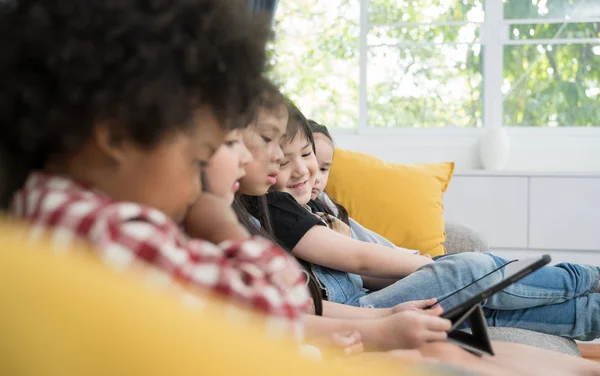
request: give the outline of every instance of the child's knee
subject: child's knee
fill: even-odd
[[[475,277],[480,277],[494,270],[498,267],[493,257],[488,254],[475,252],[470,252],[466,253],[460,253],[439,261],[451,263],[453,269],[461,275],[469,275],[471,274]]]

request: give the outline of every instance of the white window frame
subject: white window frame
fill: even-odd
[[[398,135],[409,136],[426,135],[431,136],[466,135],[480,135],[486,128],[503,126],[503,95],[501,88],[503,77],[503,62],[504,46],[509,45],[565,44],[600,43],[600,38],[574,39],[567,38],[547,39],[511,40],[507,38],[509,25],[522,24],[596,22],[600,22],[599,17],[575,18],[503,19],[503,0],[484,0],[485,20],[480,23],[480,44],[486,47],[482,49],[483,61],[482,73],[484,78],[482,95],[483,99],[482,108],[483,115],[482,127],[457,127],[450,125],[440,128],[417,128],[396,126],[387,128],[368,128],[368,96],[367,89],[368,53],[369,47],[367,37],[371,27],[368,14],[369,0],[360,0],[359,69],[359,113],[357,127],[352,129],[336,129],[335,133],[365,135]],[[591,135],[600,137],[600,125],[593,127],[539,127],[513,126],[507,127],[510,133],[520,135],[562,137]],[[447,26],[474,23],[466,21],[450,21],[427,24],[434,26]],[[423,23],[414,23],[398,22],[384,25],[404,27],[424,25]],[[418,45],[419,43],[409,42],[402,45]],[[429,46],[436,43],[426,42]]]

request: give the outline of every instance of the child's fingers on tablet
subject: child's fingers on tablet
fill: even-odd
[[[412,303],[415,309],[427,309],[434,306],[437,301],[437,299],[435,298],[431,298],[429,299],[413,301]]]
[[[426,314],[432,316],[440,316],[443,312],[444,311],[442,307],[441,306],[436,304],[436,305],[428,309],[422,311]]]
[[[425,340],[428,342],[445,341],[447,338],[447,332],[443,331],[431,331],[427,332]]]
[[[445,319],[438,317],[428,317],[427,326],[428,330],[445,331],[443,332],[450,330],[450,329],[452,325],[450,320]]]

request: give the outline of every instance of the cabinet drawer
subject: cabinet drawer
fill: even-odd
[[[455,176],[451,182],[444,198],[445,218],[472,226],[483,234],[491,247],[502,248],[527,248],[527,201],[528,177],[482,177]]]
[[[532,177],[530,184],[530,219],[529,248],[569,250],[600,250],[600,178],[575,177],[571,178],[563,177],[558,178],[546,177]]]

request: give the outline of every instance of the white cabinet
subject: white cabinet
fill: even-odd
[[[536,249],[582,250],[600,250],[600,179],[591,177],[530,177],[530,219],[529,248]]]
[[[491,246],[502,248],[526,248],[527,244],[528,216],[527,210],[528,188],[528,177],[478,176],[455,176],[452,180],[444,197],[445,218],[472,226],[484,235]]]
[[[484,235],[492,249],[510,251],[556,251],[589,253],[590,257],[600,251],[600,173],[564,173],[566,174],[473,171],[466,173],[457,173],[451,182],[444,198],[446,219],[460,222],[472,226]]]

